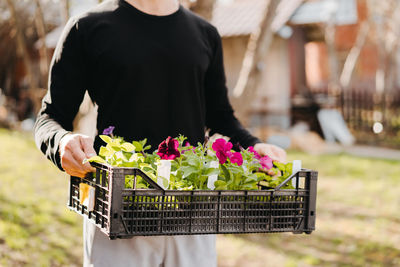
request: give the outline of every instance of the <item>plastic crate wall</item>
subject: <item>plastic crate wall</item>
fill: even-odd
[[[315,228],[316,189],[317,171],[303,170],[293,177],[297,185],[296,189],[237,191],[198,190],[190,191],[147,189],[125,189],[125,175],[145,176],[140,170],[129,168],[117,168],[99,164],[95,164],[96,172],[95,176],[82,179],[71,176],[69,208],[90,219],[107,235],[112,239],[117,238],[128,238],[138,235],[175,235],[198,234],[239,233],[269,233],[276,232],[311,233]],[[86,207],[81,205],[79,201],[79,185],[82,181],[95,187],[95,206],[93,212],[88,212]]]

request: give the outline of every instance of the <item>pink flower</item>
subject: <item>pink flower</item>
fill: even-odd
[[[255,151],[253,146],[250,146],[249,145],[248,150],[254,154],[255,158],[260,160],[261,158],[261,157],[257,151]]]
[[[187,141],[184,142],[184,147],[190,147],[191,146],[189,142]],[[186,149],[184,149],[183,148],[182,153],[186,153],[185,152],[190,150],[190,148]],[[195,148],[193,147],[192,146],[192,151],[195,152]]]
[[[272,159],[268,156],[263,156],[263,157],[259,159],[259,161],[262,167],[262,169],[266,170],[270,170],[273,166],[273,164]]]
[[[230,151],[232,148],[232,143],[228,142],[224,139],[222,138],[220,138],[216,140],[215,141],[212,145],[212,147],[215,152],[220,164],[224,164],[227,160],[228,157],[231,152]]]
[[[241,166],[243,163],[243,158],[241,153],[239,152],[229,152],[228,156],[231,162],[231,163],[235,163],[239,166]]]
[[[159,145],[157,155],[158,155],[162,158],[160,159],[172,160],[180,156],[180,153],[178,149],[179,145],[179,142],[175,139],[174,139],[169,136],[166,140],[165,140]]]

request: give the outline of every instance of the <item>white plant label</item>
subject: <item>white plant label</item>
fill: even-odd
[[[215,175],[210,175],[208,178],[207,187],[212,190],[216,189],[214,184],[216,180],[217,182],[218,176],[217,174],[213,174]],[[210,167],[213,168],[219,168],[219,162],[217,161],[213,161],[211,162],[210,163]]]
[[[293,162],[292,171],[292,175],[296,174],[297,172],[301,171],[302,167],[302,161],[300,160],[294,160]],[[293,187],[297,188],[296,179],[292,179],[292,183]]]
[[[158,166],[157,167],[157,182],[163,189],[167,189],[169,185],[170,180],[171,168],[171,160],[160,160],[160,162]]]

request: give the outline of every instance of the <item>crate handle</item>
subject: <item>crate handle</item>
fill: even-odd
[[[279,190],[291,180],[295,177],[296,177],[296,176],[299,172],[304,171],[302,170],[300,171],[299,171],[290,175],[287,179],[284,180],[281,184],[274,188],[274,191],[278,191]],[[298,185],[297,186],[298,188]]]
[[[135,176],[138,175],[141,177],[147,182],[155,189],[165,191],[165,189],[163,188],[157,183],[145,174],[142,170],[138,169],[135,169],[135,174],[134,174]]]

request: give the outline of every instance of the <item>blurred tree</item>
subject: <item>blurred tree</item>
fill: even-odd
[[[197,1],[193,3],[193,2],[189,0],[185,2],[190,6],[190,9],[194,12],[198,14],[207,20],[210,21],[212,17],[212,14],[213,10],[216,0],[197,0]]]
[[[396,0],[388,0],[384,1],[372,0],[367,0],[368,11],[369,13],[374,31],[374,35],[372,37],[378,49],[378,67],[376,75],[376,91],[383,93],[391,88],[395,88],[395,77],[396,65],[398,64],[395,52],[399,50],[400,46],[400,40],[398,37],[400,33],[400,1]]]
[[[63,24],[66,24],[70,16],[70,4],[69,0],[60,0],[59,3],[60,7],[60,11],[63,22]]]
[[[41,4],[39,0],[34,0],[36,6],[35,23],[38,35],[40,39],[41,40],[39,49],[40,61],[39,63],[41,76],[41,84],[43,87],[47,87],[47,79],[49,68],[49,57],[46,42],[46,27]]]
[[[29,91],[35,90],[37,86],[34,77],[33,72],[34,67],[31,59],[29,53],[25,36],[24,35],[23,29],[20,23],[15,6],[13,0],[6,0],[9,9],[10,15],[10,20],[13,27],[16,33],[16,41],[18,49],[18,52],[21,56],[25,66],[26,75],[29,87]]]
[[[400,41],[399,37],[400,33],[400,0],[388,0],[384,1],[372,0],[367,0],[369,16],[371,18],[372,26],[374,30],[373,41],[376,45],[378,52],[378,67],[376,71],[375,84],[376,94],[375,105],[381,105],[382,115],[381,121],[385,127],[388,117],[386,106],[388,102],[387,94],[396,87],[396,69],[400,64],[399,59],[396,55],[400,48]]]
[[[270,26],[276,14],[277,8],[280,2],[279,0],[268,0],[268,4],[265,6],[264,16],[257,30],[251,34],[248,43],[237,83],[233,91],[233,103],[238,118],[245,124],[247,123],[247,114],[250,102],[254,100],[255,93],[262,77],[262,72],[260,64],[267,55],[273,36],[273,32]]]
[[[350,86],[356,64],[359,58],[361,50],[366,42],[368,35],[370,31],[370,24],[368,20],[361,22],[359,31],[354,45],[347,56],[340,76],[340,83],[343,90],[348,90]]]

